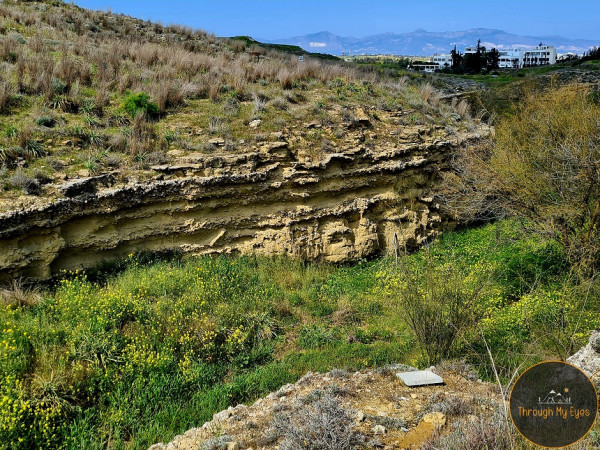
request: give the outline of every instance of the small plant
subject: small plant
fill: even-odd
[[[324,325],[313,325],[311,326],[303,326],[298,339],[298,343],[301,348],[308,349],[320,348],[340,341],[335,329],[331,329]]]
[[[38,181],[21,171],[17,171],[13,176],[9,178],[9,184],[14,187],[22,189],[26,194],[31,195],[39,195],[41,192],[41,187]]]
[[[253,104],[254,108],[253,113],[255,114],[259,114],[265,111],[267,101],[264,96],[256,94],[254,94],[253,99]]]
[[[209,124],[208,125],[210,133],[211,133],[215,134],[223,131],[225,127],[225,126],[221,118],[215,116],[211,116],[209,120]]]
[[[100,167],[99,162],[97,158],[92,156],[87,159],[83,162],[83,166],[92,174],[98,172],[98,171]]]
[[[23,157],[23,149],[20,147],[11,147],[7,148],[0,146],[0,162],[7,165],[11,165],[17,157]]]
[[[36,140],[32,138],[27,141],[24,147],[23,151],[24,156],[29,159],[34,159],[42,157],[46,154],[44,148],[42,144]]]
[[[105,163],[108,167],[115,168],[120,166],[122,162],[122,158],[120,155],[113,153],[109,153],[105,158]]]
[[[57,78],[53,78],[55,79],[52,79],[52,93],[55,95],[62,95],[66,93],[68,89],[68,87],[66,83],[61,80]]]
[[[56,123],[56,119],[54,117],[50,116],[43,115],[38,117],[35,121],[36,125],[45,127],[50,128],[54,127]]]
[[[323,449],[336,450],[344,450],[363,447],[365,440],[364,436],[354,430],[354,421],[349,413],[341,405],[337,397],[326,391],[323,395],[315,396],[315,401],[308,404],[298,403],[290,412],[276,415],[273,422],[272,432],[281,439],[279,448],[287,450],[319,450]]]
[[[12,125],[8,125],[5,130],[5,134],[7,138],[11,139],[14,138],[19,135],[19,130],[16,126]]]
[[[149,101],[149,95],[145,93],[131,93],[126,96],[122,103],[122,107],[132,118],[142,113],[150,117],[155,117],[159,115],[160,110],[157,104]]]
[[[167,130],[164,135],[164,139],[168,145],[178,140],[180,136],[179,137],[179,132],[172,130]]]

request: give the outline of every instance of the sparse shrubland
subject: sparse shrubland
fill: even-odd
[[[407,123],[449,123],[458,128],[468,127],[467,114],[460,112],[462,106],[443,101],[439,93],[428,83],[421,87],[414,81],[336,60],[329,61],[321,55],[299,61],[293,50],[278,46],[261,46],[247,38],[224,39],[184,27],[166,26],[116,14],[90,11],[62,2],[6,2],[0,8],[3,34],[0,38],[0,131],[0,164],[8,170],[3,175],[6,181],[17,168],[29,175],[40,167],[58,184],[67,177],[94,175],[118,169],[122,181],[133,172],[141,179],[151,177],[150,163],[140,164],[147,154],[162,155],[158,160],[168,162],[173,158],[167,152],[250,151],[254,135],[281,131],[317,119],[324,128],[343,129],[342,110],[370,107],[387,111],[415,109]],[[312,157],[318,157],[344,144],[344,132],[307,142]],[[29,192],[14,184],[3,182],[2,199],[12,200],[23,194],[43,194],[49,198],[58,194],[51,187]],[[217,150],[209,141],[213,135],[222,138],[226,144]],[[257,118],[263,120],[259,131],[248,129],[248,123]],[[90,165],[90,153],[106,155]],[[178,131],[179,138],[169,140],[159,138]],[[142,112],[149,125],[143,125],[137,115]],[[313,114],[314,103],[321,104],[319,114]]]

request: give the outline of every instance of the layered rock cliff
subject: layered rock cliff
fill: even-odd
[[[0,215],[0,279],[5,281],[18,276],[37,279],[46,278],[60,271],[86,267],[143,250],[154,251],[176,248],[194,254],[231,253],[276,255],[284,254],[309,260],[319,260],[338,263],[370,256],[401,246],[415,246],[437,233],[444,220],[433,200],[439,181],[439,173],[457,145],[470,145],[490,130],[480,127],[476,131],[448,135],[441,126],[417,126],[396,131],[395,145],[363,145],[364,133],[350,125],[347,132],[357,134],[356,145],[311,156],[293,144],[296,133],[277,133],[275,139],[242,153],[193,154],[181,155],[170,164],[152,167],[154,175],[149,181],[123,180],[116,173],[70,181],[57,188],[61,195],[45,204],[6,212]],[[367,126],[357,121],[356,128]]]

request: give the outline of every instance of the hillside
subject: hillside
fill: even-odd
[[[313,58],[295,46],[262,45],[248,37],[226,39],[178,26],[167,26],[111,13],[89,11],[61,1],[3,1],[0,10],[0,448],[131,449],[307,449],[392,448],[521,450],[531,448],[510,423],[504,400],[522,370],[544,360],[568,360],[584,367],[598,386],[600,309],[600,106],[597,63],[475,75],[419,74],[368,61],[360,66],[321,55]],[[430,368],[444,377],[446,385],[409,388],[397,379],[396,371]],[[598,448],[600,431],[597,424],[579,447]]]
[[[472,120],[468,104],[457,100],[445,102],[431,85],[361,70],[343,63],[299,57],[260,47],[248,39],[221,39],[177,26],[165,27],[123,16],[89,11],[58,2],[3,3],[3,95],[1,99],[0,174],[0,277],[24,276],[38,278],[124,256],[134,251],[179,249],[196,253],[238,253],[289,254],[314,259],[342,262],[381,253],[393,245],[413,245],[436,233],[442,222],[430,192],[453,149],[465,141],[474,142],[489,134],[489,127]]]

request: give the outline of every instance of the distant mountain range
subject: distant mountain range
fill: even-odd
[[[591,47],[600,44],[600,38],[596,41],[581,39],[571,39],[558,36],[521,36],[494,29],[477,28],[461,31],[437,32],[430,32],[420,29],[407,33],[396,34],[392,32],[359,38],[338,36],[326,31],[306,35],[274,40],[261,40],[267,43],[296,45],[308,51],[341,55],[346,52],[353,55],[366,54],[385,54],[427,56],[437,53],[448,53],[455,44],[462,53],[465,46],[474,46],[479,38],[486,48],[513,48],[534,46],[542,42],[549,45],[554,45],[558,53],[565,53],[569,52],[582,53]]]

